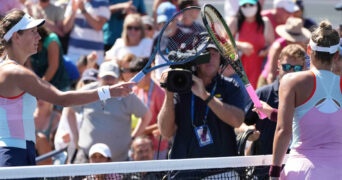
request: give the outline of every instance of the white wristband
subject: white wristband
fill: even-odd
[[[97,90],[99,98],[101,101],[105,101],[106,99],[110,99],[111,97],[109,89],[109,86],[102,86],[97,89]]]

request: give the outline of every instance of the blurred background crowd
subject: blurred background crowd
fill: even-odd
[[[41,37],[37,54],[31,56],[27,64],[37,75],[63,91],[83,88],[88,89],[102,85],[109,85],[124,81],[128,81],[143,68],[151,54],[158,33],[166,22],[178,11],[189,6],[198,6],[212,1],[181,0],[29,0],[0,0],[0,16],[13,9],[22,9],[33,17],[46,19],[44,26],[39,27],[38,31]],[[55,150],[68,147],[67,151],[38,163],[41,164],[53,164],[162,159],[167,159],[169,150],[172,145],[172,138],[163,137],[157,125],[157,117],[164,101],[165,91],[159,86],[160,72],[155,71],[149,74],[133,88],[134,93],[123,99],[114,99],[103,106],[98,102],[76,107],[65,108],[39,100],[34,114],[37,141],[36,148],[38,156]],[[224,13],[226,20],[236,40],[242,62],[252,86],[257,89],[275,82],[279,76],[278,61],[281,50],[289,44],[297,44],[306,49],[311,33],[317,26],[317,18],[309,14],[307,8],[315,1],[291,0],[249,0],[241,5],[238,0],[226,0],[219,2],[225,5],[218,8]],[[342,2],[334,1],[330,9],[321,11],[331,11],[333,25],[339,31],[342,38]],[[255,122],[248,112],[246,114],[246,122]],[[270,121],[268,126],[272,127],[274,132],[275,122]],[[336,73],[342,75],[342,71],[337,68]],[[251,107],[246,107],[246,112],[251,111]],[[233,71],[225,75],[232,76]],[[272,152],[266,151],[262,154],[269,154]],[[310,66],[307,59],[306,68]]]

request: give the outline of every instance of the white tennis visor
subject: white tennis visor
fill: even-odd
[[[13,33],[14,33],[20,30],[24,30],[29,29],[34,27],[38,27],[44,24],[45,22],[45,20],[43,19],[35,19],[30,16],[27,14],[25,14],[17,24],[15,24],[4,36],[4,38],[7,42],[12,37]]]

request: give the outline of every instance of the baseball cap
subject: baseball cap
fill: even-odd
[[[216,50],[218,50],[218,49],[214,43],[213,42],[209,42],[208,47],[207,45],[206,49],[212,48]]]
[[[256,4],[257,2],[257,0],[240,0],[239,2],[239,6],[241,6],[245,4]]]
[[[101,153],[100,154],[107,158],[111,158],[111,151],[110,149],[106,144],[102,143],[97,143],[93,145],[92,145],[89,151],[89,156],[90,158],[93,154],[97,153]]]
[[[295,3],[293,0],[274,0],[273,5],[274,3],[274,8],[283,8],[288,12],[293,13],[299,10],[299,8]]]
[[[173,15],[177,12],[176,6],[169,2],[164,2],[160,4],[157,9],[157,13],[158,17],[160,15],[165,15],[167,18],[167,20],[171,19]]]
[[[101,78],[105,76],[112,76],[116,78],[120,77],[119,76],[119,69],[116,63],[115,63],[111,61],[108,61],[104,62],[100,65],[98,77]]]
[[[93,68],[89,68],[85,70],[82,74],[81,81],[87,81],[85,80],[95,81],[97,80],[98,72],[98,70]]]
[[[142,16],[142,20],[143,24],[145,24],[153,26],[154,25],[153,20],[153,18],[147,15],[143,15],[145,16]]]
[[[167,22],[167,16],[165,15],[158,15],[157,18],[157,24],[165,22]]]
[[[24,30],[29,29],[34,27],[38,27],[44,24],[45,22],[45,20],[43,19],[35,19],[30,16],[27,14],[25,14],[20,20],[20,21],[13,26],[10,30],[6,32],[3,38],[7,41],[12,37],[13,33],[14,33],[20,30]]]

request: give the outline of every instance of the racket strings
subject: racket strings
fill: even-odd
[[[161,56],[167,61],[174,63],[182,63],[190,61],[200,54],[205,48],[208,43],[209,39],[202,21],[199,15],[197,19],[193,19],[193,23],[189,25],[184,25],[183,21],[184,19],[184,14],[179,14],[179,16],[174,17],[168,24],[165,28],[164,32],[168,33],[162,33],[162,38],[163,43],[160,47]],[[199,13],[201,9],[193,9],[193,13]]]
[[[224,31],[223,30],[224,28],[220,19],[219,20],[219,15],[215,11],[208,7],[207,9],[206,7],[205,15],[207,20],[210,25],[211,30],[214,35],[215,40],[221,44],[221,48],[220,48],[222,52],[221,53],[223,56],[229,60],[234,61],[238,60],[237,59],[236,49],[231,42],[233,40],[229,39],[227,40],[228,37],[231,37]]]

